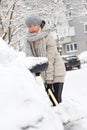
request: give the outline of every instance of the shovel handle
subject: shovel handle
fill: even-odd
[[[53,93],[49,87],[48,92],[48,93],[51,97],[51,98],[56,106],[58,105],[58,102],[55,97]],[[40,75],[41,78],[44,83],[44,77],[43,79],[42,75]]]
[[[53,101],[56,106],[58,105],[58,102],[55,97],[53,93],[49,87],[48,92],[51,97]]]

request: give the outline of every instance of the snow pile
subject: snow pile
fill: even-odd
[[[28,127],[32,129],[32,128],[36,130],[36,128],[39,130],[45,130],[43,129],[52,130],[58,130],[60,127],[60,130],[63,130],[61,121],[60,120],[58,116],[54,113],[50,107],[48,99],[46,94],[44,90],[43,95],[42,94],[42,90],[40,89],[33,76],[26,68],[20,66],[20,67],[15,66],[3,67],[0,66],[0,129],[5,130],[19,130],[20,128],[24,128]],[[44,98],[43,96],[45,96],[45,101],[43,100]]]
[[[63,103],[59,105],[59,107],[54,108],[54,109],[56,113],[56,115],[57,113],[59,117],[59,114],[62,121],[64,126],[64,130],[86,130],[87,128],[87,113],[85,108],[84,111],[80,103],[75,100],[71,99],[73,100],[70,99],[68,100],[66,100],[62,102]]]
[[[0,42],[0,130],[18,130],[22,129],[23,130],[27,129],[32,130],[63,130],[63,126],[61,121],[59,117],[53,110],[50,101],[43,85],[43,83],[39,82],[41,80],[36,79],[27,68],[25,64],[20,64],[24,62],[22,61],[21,60],[21,56],[19,56],[18,52],[16,52],[12,49],[7,46],[1,39]],[[26,58],[27,57],[23,56],[23,60],[25,58],[26,59]],[[18,59],[20,59],[19,62],[18,61],[17,63]],[[27,62],[30,63],[31,65],[31,62]],[[25,59],[24,61],[25,62],[26,60]]]
[[[87,63],[87,51],[82,52],[79,56],[79,57],[81,61],[81,63]]]
[[[34,77],[30,71],[28,70],[29,66],[30,68],[36,64],[42,63],[47,61],[47,59],[43,58],[42,59],[38,58],[38,59],[33,57],[29,58],[30,57],[25,57],[25,54],[14,51],[14,49],[7,46],[5,42],[1,39],[0,40],[0,130],[86,130],[87,128],[87,122],[85,110],[76,100],[74,96],[73,97],[75,100],[71,100],[69,93],[71,94],[73,92],[69,83],[73,84],[73,88],[75,87],[75,91],[79,91],[76,88],[75,84],[74,83],[76,78],[76,82],[78,80],[77,75],[73,73],[73,76],[70,81],[70,74],[69,76],[67,71],[67,77],[65,81],[65,85],[64,87],[67,91],[64,91],[68,97],[69,100],[64,100],[65,98],[64,96],[63,102],[56,107],[52,107],[52,105],[45,90],[44,86],[40,77]],[[69,86],[68,91],[67,89],[68,85]],[[79,85],[77,88],[79,89]],[[70,87],[71,91],[69,89]],[[73,91],[75,94],[74,90]]]
[[[21,66],[21,64],[25,66],[29,69],[30,69],[37,64],[38,65],[39,64],[46,63],[48,61],[46,57],[41,58],[43,57],[36,57],[38,58],[32,57],[26,57],[24,52],[18,52],[13,49],[13,48],[8,46],[5,41],[2,40],[2,38],[0,38],[0,63],[5,65],[6,63],[6,65],[10,63],[11,64],[20,64]]]

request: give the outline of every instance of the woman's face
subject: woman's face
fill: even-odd
[[[28,27],[28,31],[31,33],[38,33],[40,30],[41,29],[39,25],[32,25]]]

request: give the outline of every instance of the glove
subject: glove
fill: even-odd
[[[39,72],[35,74],[37,75],[35,76],[40,76],[40,72]]]
[[[52,89],[52,84],[45,83],[45,88],[47,92],[49,90],[47,89]]]

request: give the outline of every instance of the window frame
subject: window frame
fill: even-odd
[[[87,23],[85,23],[84,26],[84,33],[87,33]]]
[[[72,52],[76,52],[77,50],[77,43],[68,43],[70,44],[66,44],[66,52],[68,53]]]

